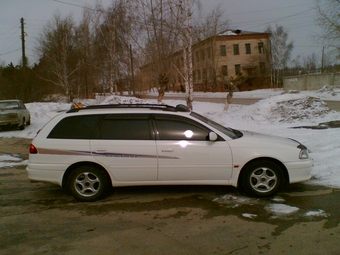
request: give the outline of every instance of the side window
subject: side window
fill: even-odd
[[[121,140],[151,140],[150,126],[150,122],[148,116],[142,115],[143,116],[135,115],[110,115],[105,118],[101,124],[95,136],[96,139]]]
[[[264,44],[265,43],[262,42],[258,43],[258,45],[259,53],[262,54],[264,53]]]
[[[60,139],[90,139],[92,136],[96,127],[99,122],[103,117],[103,115],[84,115],[80,116],[73,116],[67,117],[63,119],[54,127],[50,133],[47,138]]]
[[[220,45],[220,55],[222,56],[226,56],[227,55],[226,46],[227,45]]]
[[[235,75],[240,75],[241,73],[241,65],[237,64],[236,66],[235,64]]]
[[[226,65],[222,65],[221,69],[222,67],[222,70],[221,71],[223,76],[228,76],[228,66]]]
[[[246,54],[251,54],[251,44],[247,43],[246,45],[245,43]]]
[[[189,119],[178,117],[166,116],[155,116],[156,127],[159,135],[159,140],[191,140],[206,141],[209,133],[209,129],[198,123]]]
[[[240,54],[239,51],[239,44],[235,44],[233,45],[234,55],[239,55]]]

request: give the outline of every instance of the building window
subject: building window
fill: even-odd
[[[238,64],[236,65],[235,66],[235,75],[240,75],[241,73],[241,66],[242,65]]]
[[[221,71],[223,76],[228,76],[228,66],[227,65],[223,65],[222,68],[222,70]]]
[[[176,64],[177,68],[180,68],[180,61],[179,57],[176,61]]]
[[[220,45],[220,55],[222,56],[226,56],[227,54],[226,49],[226,45]]]
[[[210,59],[211,57],[211,47],[208,47],[207,50],[207,58]]]
[[[209,69],[209,78],[212,79],[213,79],[214,73],[213,69],[211,66]]]
[[[261,43],[258,43],[258,47],[259,51],[260,54],[264,53],[264,46],[263,42],[259,42]]]
[[[201,51],[201,60],[205,60],[205,52],[203,48]]]
[[[196,62],[199,62],[199,51],[196,51]]]
[[[197,70],[197,80],[200,81],[201,79],[201,71],[199,70]]]
[[[239,55],[239,45],[238,44],[235,44],[233,45],[234,55]]]
[[[265,66],[265,62],[261,62],[259,63],[260,67],[260,72],[263,72],[261,73],[265,72],[266,67]]]
[[[251,54],[251,44],[245,44],[246,55],[247,54]]]
[[[202,75],[203,81],[206,81],[207,79],[207,70],[205,69],[203,69],[203,71]]]

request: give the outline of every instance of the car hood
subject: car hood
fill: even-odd
[[[243,135],[241,138],[234,140],[240,145],[248,147],[267,147],[268,149],[268,146],[273,147],[295,147],[295,148],[300,144],[299,142],[292,139],[287,138],[278,136],[271,135],[267,135],[259,133],[249,131],[245,131],[241,131]]]

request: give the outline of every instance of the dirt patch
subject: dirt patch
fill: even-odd
[[[18,154],[24,159],[28,159],[29,149],[30,144],[32,140],[33,139],[19,138],[1,138],[0,141],[0,154]]]

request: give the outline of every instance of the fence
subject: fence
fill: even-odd
[[[286,90],[317,90],[321,88],[325,85],[340,85],[340,73],[321,73],[317,74],[308,74],[296,76],[293,76],[283,77],[283,88]]]

